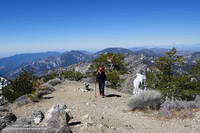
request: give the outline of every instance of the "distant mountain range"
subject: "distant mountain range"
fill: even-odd
[[[47,70],[56,69],[54,68],[64,67],[81,62],[86,62],[91,60],[93,58],[90,55],[83,53],[79,51],[69,51],[71,52],[66,52],[58,56],[53,56],[41,59],[40,60],[36,60],[26,64],[12,72],[8,75],[5,75],[9,77],[14,77],[19,74],[19,73],[22,69],[33,72],[34,74],[38,75],[43,73],[47,71]]]
[[[102,54],[109,53],[116,53],[134,55],[139,55],[143,54],[144,56],[151,57],[159,57],[164,55],[169,49],[163,48],[152,48],[146,49],[148,48],[137,47],[139,48],[132,48],[128,49],[124,48],[108,48],[97,52],[93,54],[89,52],[85,51],[68,51],[63,53],[55,52],[36,53],[30,54],[22,54],[8,57],[0,59],[0,75],[5,76],[10,78],[15,77],[24,69],[25,70],[31,71],[35,74],[38,75],[43,73],[49,70],[51,70],[59,68],[66,67],[70,65],[82,62],[88,62]],[[178,51],[178,54],[181,55],[189,56],[195,58],[195,59],[200,58],[200,52],[194,53],[187,51]]]
[[[52,56],[58,56],[61,54],[58,52],[44,52],[42,53],[33,53],[21,54],[0,59],[0,75],[4,75],[5,76],[9,75],[10,72],[14,71],[20,67],[24,64],[30,63],[30,62],[45,58]]]
[[[105,49],[100,51],[95,53],[95,54],[92,55],[95,57],[96,57],[102,54],[108,53],[112,53],[125,54],[134,54],[134,52],[132,50],[124,48],[107,48]]]

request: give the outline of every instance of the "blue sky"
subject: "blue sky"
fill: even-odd
[[[149,46],[159,46],[175,44],[192,44],[200,42],[200,0],[127,0],[0,0],[0,53],[28,52],[58,50],[83,49],[100,49],[108,47],[132,47],[148,45]]]

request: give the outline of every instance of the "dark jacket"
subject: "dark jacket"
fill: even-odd
[[[105,72],[97,72],[96,77],[96,81],[106,81],[106,76]]]

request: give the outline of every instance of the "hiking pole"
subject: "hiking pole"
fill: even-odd
[[[96,80],[95,82],[95,98],[96,96]]]

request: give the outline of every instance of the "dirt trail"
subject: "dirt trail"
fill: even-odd
[[[63,103],[68,105],[74,117],[75,118],[71,121],[72,127],[72,131],[76,133],[200,133],[200,112],[196,113],[195,118],[182,120],[173,119],[171,120],[159,120],[155,117],[153,113],[149,114],[140,112],[131,112],[127,111],[127,102],[131,95],[124,94],[111,89],[108,90],[109,94],[114,94],[109,97],[101,98],[99,95],[96,99],[94,96],[94,91],[86,92],[82,92],[77,89],[83,87],[83,83],[71,81],[66,81],[61,84],[56,86],[56,91],[45,98],[48,98],[37,103],[27,105],[13,109],[14,113],[20,116],[25,116],[30,115],[33,110],[40,110],[46,112],[53,104]],[[117,97],[113,95],[121,96]]]

